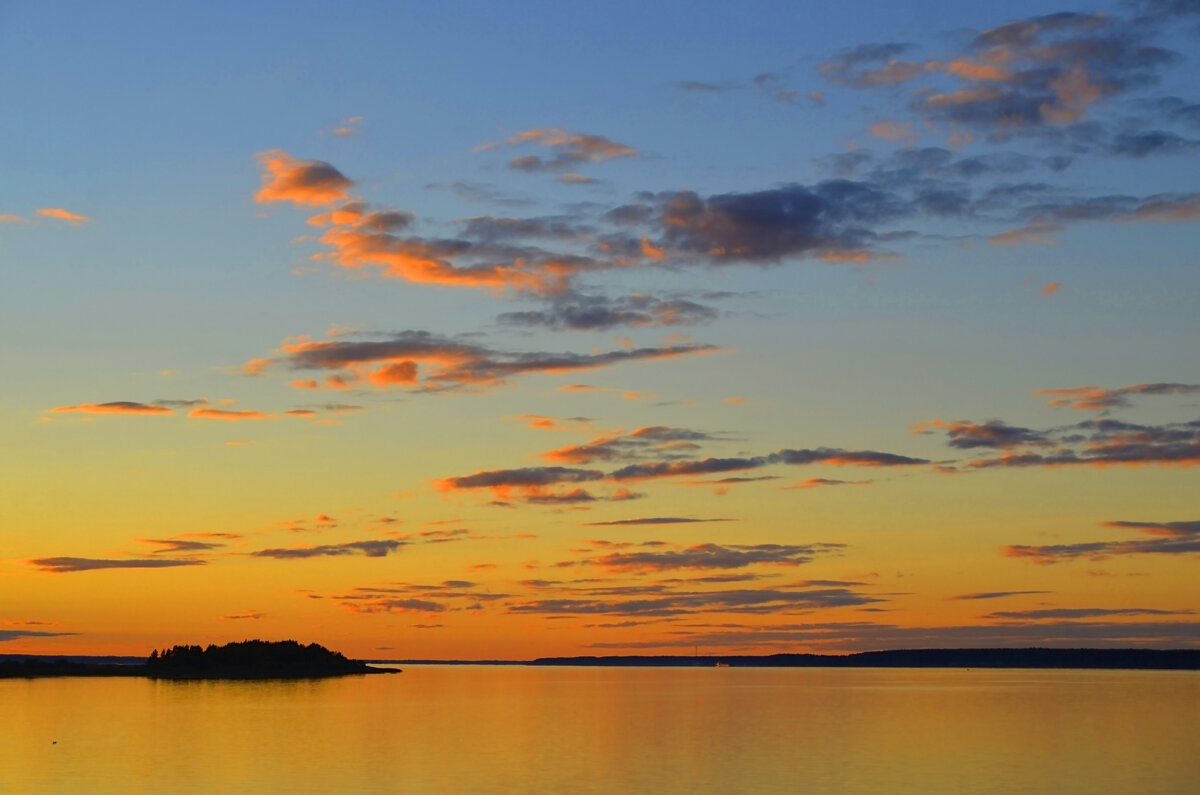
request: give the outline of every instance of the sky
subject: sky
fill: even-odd
[[[548,655],[838,653],[891,647],[1200,647],[1200,348],[1200,92],[1200,2],[1176,0],[1115,3],[763,2],[728,5],[601,3],[0,3],[3,177],[0,181],[0,362],[0,653],[141,655],[172,644],[295,638],[371,659],[524,659]]]

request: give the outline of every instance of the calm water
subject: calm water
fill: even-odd
[[[1200,674],[1188,672],[754,669],[629,669],[412,666],[404,674],[304,682],[158,682],[140,679],[0,680],[0,793],[204,792],[437,793],[943,793],[1188,793],[1200,787]]]

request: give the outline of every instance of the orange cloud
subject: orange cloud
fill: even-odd
[[[910,146],[916,142],[918,135],[913,131],[911,122],[905,122],[900,126],[889,120],[884,120],[871,125],[870,132],[872,136],[886,140],[893,141],[901,140]]]
[[[1051,282],[1042,287],[1040,291],[1043,296],[1051,296],[1061,288],[1061,283],[1056,281],[1057,282]]]
[[[1123,408],[1131,405],[1130,396],[1137,395],[1191,394],[1200,392],[1200,385],[1173,383],[1148,383],[1109,389],[1093,385],[1065,388],[1042,389],[1036,390],[1034,394],[1055,398],[1046,404],[1053,407],[1062,407],[1067,406],[1074,409],[1089,411],[1102,411],[1115,408]]]
[[[964,59],[953,60],[955,61],[943,62],[932,61],[926,64],[926,69],[943,71],[949,74],[966,80],[983,81],[1003,81],[1011,78],[1011,73],[1002,67],[988,64],[982,64]]]
[[[535,128],[514,135],[501,142],[491,142],[475,147],[475,152],[484,151],[504,146],[514,146],[533,143],[555,150],[555,155],[547,160],[534,156],[516,158],[508,164],[511,168],[526,171],[565,170],[583,162],[602,162],[614,158],[635,157],[639,154],[637,150],[627,145],[596,135],[572,133],[562,128]]]
[[[418,331],[405,331],[383,340],[365,341],[328,340],[313,341],[306,338],[286,341],[280,349],[293,369],[342,370],[325,378],[331,388],[348,389],[355,383],[370,379],[378,386],[392,385],[417,386],[418,364],[425,375],[421,387],[428,390],[442,390],[460,387],[492,387],[508,384],[512,379],[538,373],[563,373],[604,368],[624,362],[645,361],[721,352],[716,346],[692,344],[618,350],[590,354],[505,352]],[[397,364],[399,369],[388,369]]]
[[[61,220],[65,221],[73,225],[77,225],[89,222],[93,219],[89,217],[60,208],[40,208],[35,212],[40,216]]]
[[[1091,82],[1088,74],[1082,66],[1077,66],[1069,72],[1061,75],[1049,83],[1049,88],[1055,92],[1059,104],[1044,103],[1038,108],[1046,120],[1059,124],[1069,124],[1080,120],[1085,114],[1088,107],[1102,96],[1102,87]]]
[[[187,418],[214,419],[232,421],[253,420],[274,419],[276,415],[254,410],[228,410],[208,408],[196,408],[189,412]]]
[[[348,117],[340,122],[337,126],[333,128],[332,133],[337,136],[344,137],[355,136],[358,132],[357,126],[363,122],[364,117],[360,115],[356,115]]]
[[[1055,245],[1056,241],[1049,235],[1062,231],[1064,227],[1059,225],[1040,222],[1033,222],[1024,227],[1006,231],[987,237],[989,244],[999,246],[1040,245]]]
[[[10,213],[0,214],[0,223],[28,223],[27,219],[19,215]]]
[[[315,379],[295,379],[288,382],[290,386],[298,389],[311,390],[315,390],[321,388]]]
[[[1190,221],[1200,221],[1200,199],[1180,200],[1168,200],[1147,201],[1130,215],[1126,220],[1137,221],[1171,222]]]
[[[453,259],[471,256],[477,249],[482,257],[493,252],[490,248],[463,241],[426,240],[418,238],[403,238],[356,227],[334,226],[322,235],[321,242],[331,247],[324,259],[344,268],[356,270],[368,265],[380,266],[384,277],[397,278],[416,283],[487,288],[499,290],[510,289],[549,293],[563,292],[571,275],[595,262],[590,259],[570,256],[554,257],[548,255],[540,261],[531,261],[521,256],[506,257],[505,261],[455,265]]]
[[[330,164],[320,161],[299,161],[284,151],[276,149],[261,153],[257,156],[265,172],[262,179],[262,187],[254,197],[258,203],[290,201],[298,205],[311,206],[321,206],[347,198],[347,190],[353,183]]]
[[[271,363],[271,360],[267,358],[253,359],[247,362],[242,366],[241,371],[244,375],[261,375]]]
[[[50,409],[50,413],[122,414],[163,415],[174,414],[170,408],[128,401],[116,401],[99,404],[82,404],[70,406],[61,406]]]
[[[370,374],[369,379],[372,383],[378,386],[385,386],[394,384],[405,385],[416,385],[418,376],[418,367],[416,362],[409,360],[397,363],[387,364]]]

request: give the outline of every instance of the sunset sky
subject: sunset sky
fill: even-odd
[[[820,652],[955,646],[1200,646],[1200,3],[1174,0],[1113,4],[779,1],[712,6],[683,3],[31,3],[0,3],[4,172],[0,187],[4,389],[0,390],[0,653],[137,654],[175,644],[294,638],[370,658],[527,658],[547,655]]]

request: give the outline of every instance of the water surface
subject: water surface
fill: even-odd
[[[426,793],[736,793],[1191,792],[1200,778],[1195,729],[1200,725],[1200,674],[1193,672],[914,669],[564,668],[467,666],[410,666],[404,674],[309,681],[236,682],[85,678],[0,680],[0,793],[219,792]]]

